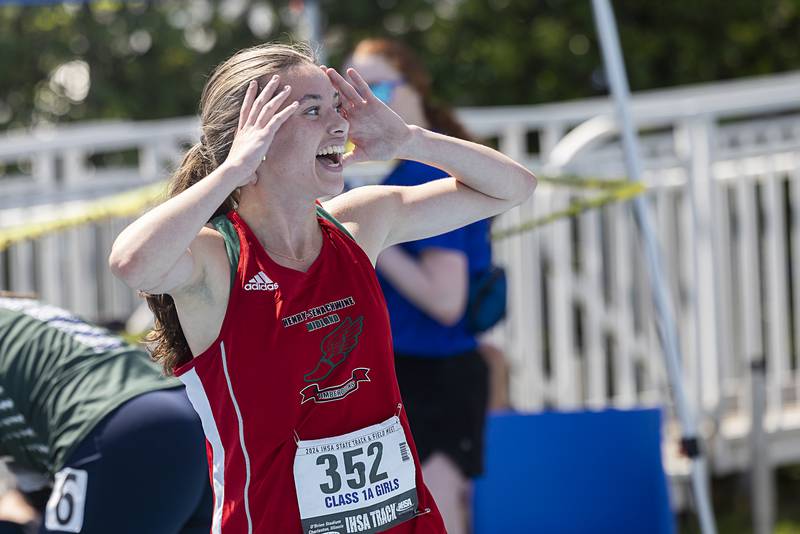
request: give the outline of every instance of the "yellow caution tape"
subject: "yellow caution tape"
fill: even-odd
[[[54,220],[16,226],[0,229],[0,251],[7,249],[12,243],[36,238],[49,233],[60,231],[76,226],[114,217],[122,217],[136,215],[165,199],[167,181],[163,181],[130,191],[102,198],[86,203],[85,208],[80,214],[65,216]],[[536,228],[545,224],[614,202],[623,201],[643,193],[646,189],[644,185],[622,179],[609,180],[581,178],[577,176],[563,176],[559,177],[540,177],[539,181],[553,186],[606,191],[601,196],[573,201],[567,208],[532,220],[526,221],[515,227],[492,232],[492,239],[501,239]]]
[[[634,183],[624,178],[609,179],[583,178],[577,175],[562,175],[555,177],[537,176],[537,181],[559,187],[567,187],[577,189],[606,190],[617,190],[629,186]]]
[[[0,229],[0,252],[16,242],[37,238],[46,234],[63,230],[76,226],[109,218],[136,215],[165,198],[166,188],[166,181],[163,181],[123,193],[105,197],[86,203],[85,208],[80,214],[66,216],[53,220],[15,226]]]
[[[134,333],[126,331],[123,331],[115,333],[120,337],[126,341],[129,344],[141,349],[144,349],[144,339],[148,332],[147,331],[140,333]]]
[[[611,203],[624,201],[646,192],[646,186],[640,182],[618,181],[616,187],[609,192],[592,198],[575,200],[568,205],[565,209],[556,211],[544,216],[528,220],[509,228],[493,231],[490,236],[493,241],[501,240],[536,228],[553,222],[559,219],[572,217],[589,210],[598,208]],[[554,180],[567,184],[560,179],[543,179],[538,180],[550,182]]]

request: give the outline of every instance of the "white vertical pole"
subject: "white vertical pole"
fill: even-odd
[[[716,528],[710,499],[705,462],[701,454],[696,421],[686,398],[682,382],[680,366],[680,352],[674,320],[674,316],[662,270],[663,260],[647,202],[640,196],[633,200],[634,213],[643,239],[651,274],[653,296],[659,319],[658,326],[677,412],[683,429],[683,443],[692,461],[692,481],[694,494],[698,509],[701,529],[704,534],[716,534]],[[606,71],[616,105],[618,119],[620,123],[627,171],[631,180],[639,181],[643,175],[637,139],[629,106],[630,94],[615,21],[609,0],[592,0]]]
[[[713,192],[714,182],[711,174],[714,128],[711,117],[701,116],[683,124],[676,140],[684,156],[689,159],[687,194],[691,206],[692,234],[695,244],[691,253],[693,275],[692,294],[694,313],[696,362],[698,370],[697,380],[700,384],[699,406],[709,412],[719,405],[720,395],[718,329],[718,310],[716,305],[718,262],[716,256],[713,227],[716,211]]]
[[[785,223],[786,210],[782,176],[774,169],[775,160],[770,157],[769,170],[762,185],[761,210],[765,221],[763,238],[767,245],[763,259],[764,264],[762,276],[766,282],[765,293],[765,310],[767,330],[766,340],[767,378],[767,413],[782,414],[786,413],[782,393],[785,386],[790,383],[791,364],[790,347],[790,337],[785,333],[790,332],[788,255],[785,236],[790,235]]]
[[[792,208],[792,230],[791,259],[792,271],[791,275],[793,280],[800,280],[800,214],[798,214],[798,208],[800,208],[800,169],[800,154],[796,154],[795,159],[794,170],[790,177],[790,201]],[[793,297],[793,304],[795,312],[794,317],[794,324],[795,332],[800,332],[800,299],[800,291],[795,290]],[[800,373],[796,370],[793,377],[796,395],[800,396]],[[796,368],[800,367],[800,343],[795,345],[795,352],[794,356]],[[2,278],[0,278],[0,283],[2,283]]]
[[[751,469],[751,503],[753,514],[753,534],[769,534],[773,532],[774,520],[774,505],[775,485],[771,462],[769,455],[769,437],[764,427],[767,404],[767,376],[765,362],[765,358],[751,360],[751,430],[749,438]]]
[[[584,304],[584,346],[586,394],[586,403],[589,408],[598,409],[607,405],[606,355],[603,345],[603,330],[601,324],[604,308],[604,297],[602,287],[603,274],[600,214],[597,210],[591,210],[581,215],[578,220],[581,226],[581,250],[584,255],[581,292],[585,295]]]
[[[613,304],[615,312],[612,319],[614,325],[616,348],[613,354],[612,369],[614,387],[612,400],[615,407],[622,408],[631,408],[636,402],[634,363],[634,344],[633,312],[630,294],[633,282],[633,267],[630,259],[633,251],[632,234],[628,222],[628,213],[624,205],[618,204],[608,209],[612,215],[611,232],[613,245],[614,279],[612,294]]]

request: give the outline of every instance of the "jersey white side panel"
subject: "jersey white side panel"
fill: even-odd
[[[200,417],[205,436],[211,445],[213,459],[212,472],[214,495],[214,508],[211,534],[221,534],[221,530],[224,496],[224,476],[225,452],[205,389],[195,369],[191,369],[178,378],[184,383],[189,400]]]

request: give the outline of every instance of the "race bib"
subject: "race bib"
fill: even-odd
[[[65,468],[55,474],[54,487],[46,506],[45,525],[48,530],[76,533],[80,532],[83,524],[85,503],[88,478],[88,473],[84,470]]]
[[[415,475],[415,464],[399,417],[395,416],[386,421],[345,435],[314,440],[299,441],[294,464],[294,478],[304,534],[341,534],[382,532],[414,517],[418,503]]]

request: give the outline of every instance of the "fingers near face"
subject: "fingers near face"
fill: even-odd
[[[258,116],[257,120],[255,124],[260,127],[264,126],[276,112],[283,103],[284,103],[291,92],[291,85],[287,85],[264,105]]]
[[[237,132],[238,132],[247,121],[257,89],[257,80],[251,80],[248,85],[246,91],[240,111]]]
[[[337,90],[338,89],[342,97],[354,103],[360,103],[364,101],[364,99],[360,93],[343,77],[333,68],[326,69],[326,72],[331,82]]]
[[[267,103],[276,96],[277,96],[281,93],[276,94],[280,79],[280,75],[274,75],[259,94],[252,106],[247,123],[250,124],[255,124],[262,110]]]
[[[369,87],[369,86],[356,69],[351,67],[347,69],[346,73],[350,82],[356,89],[363,98],[366,99],[373,95]]]

